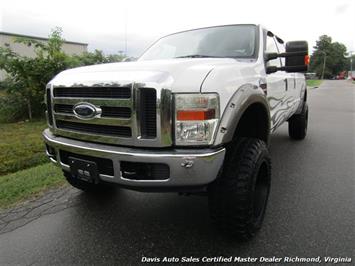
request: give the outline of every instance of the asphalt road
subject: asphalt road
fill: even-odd
[[[206,256],[277,257],[291,256],[306,257],[328,256],[337,257],[352,257],[353,263],[355,259],[355,232],[354,228],[355,214],[355,159],[354,155],[355,143],[355,85],[345,81],[326,81],[320,88],[309,90],[309,103],[310,115],[308,136],[302,142],[292,141],[288,138],[287,125],[282,126],[272,137],[270,147],[272,156],[273,170],[271,195],[263,228],[254,240],[246,243],[239,243],[226,239],[213,229],[209,219],[206,198],[197,196],[186,197],[173,194],[142,193],[124,190],[120,190],[95,198],[73,189],[66,188],[52,192],[38,202],[32,202],[33,209],[24,213],[26,206],[0,216],[3,225],[0,237],[0,265],[9,264],[103,264],[134,265],[139,263],[142,257],[187,256],[202,257]],[[6,220],[13,222],[4,224]]]

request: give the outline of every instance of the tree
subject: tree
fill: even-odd
[[[0,68],[6,71],[8,75],[7,83],[12,84],[7,89],[9,94],[14,94],[23,99],[26,104],[28,117],[31,121],[33,115],[38,115],[42,112],[43,100],[43,92],[46,85],[57,73],[69,67],[70,60],[61,49],[64,40],[60,37],[62,32],[60,28],[55,28],[52,32],[47,43],[40,42],[36,40],[25,38],[20,38],[16,39],[16,43],[21,43],[28,46],[33,46],[36,56],[33,58],[25,56],[22,56],[14,52],[9,48],[0,48]]]
[[[43,95],[46,84],[56,75],[60,72],[66,69],[81,66],[121,61],[126,57],[122,54],[112,55],[105,56],[103,52],[99,50],[92,52],[84,52],[83,54],[70,56],[65,54],[62,49],[63,41],[61,28],[55,28],[51,33],[47,42],[41,42],[33,39],[23,38],[19,38],[14,41],[25,45],[34,47],[35,57],[22,56],[14,52],[9,48],[0,48],[0,69],[7,71],[8,77],[3,84],[6,88],[9,98],[7,99],[0,99],[2,103],[12,103],[14,99],[19,99],[18,106],[27,106],[27,115],[30,120],[35,116],[41,116],[44,110]],[[11,105],[7,109],[8,113],[13,109]],[[5,106],[1,106],[0,110],[4,111]],[[24,112],[18,112],[21,114]]]
[[[338,73],[347,69],[347,59],[345,58],[346,48],[344,44],[337,42],[332,42],[332,38],[326,35],[322,35],[316,43],[315,49],[311,57],[310,72],[315,72],[320,78],[324,72],[324,78],[330,78],[337,75]]]
[[[124,57],[126,56],[119,54],[111,54],[106,56],[101,50],[96,50],[93,52],[85,52],[79,55],[73,55],[71,58],[71,64],[73,67],[90,65],[106,63],[119,62],[126,58]]]

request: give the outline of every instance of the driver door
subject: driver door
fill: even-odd
[[[285,71],[278,71],[273,73],[267,74],[266,78],[267,86],[267,99],[269,103],[270,108],[271,124],[271,131],[273,131],[287,119],[287,111],[284,105],[286,101],[287,95],[287,79]],[[273,36],[266,34],[265,41],[266,41],[265,48],[265,53],[279,53],[276,43]],[[266,62],[266,66],[272,66],[281,67],[281,61],[280,57]]]

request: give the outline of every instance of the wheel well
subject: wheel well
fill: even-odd
[[[267,143],[268,143],[269,131],[269,117],[266,109],[262,104],[258,103],[254,103],[249,106],[244,112],[238,123],[237,127],[234,133],[233,139],[244,137],[250,137],[260,139]]]

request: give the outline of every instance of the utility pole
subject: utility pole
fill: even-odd
[[[128,10],[125,6],[124,11],[124,54],[127,59],[128,48],[127,33],[127,26],[128,22],[127,21],[128,14]]]
[[[326,62],[326,53],[323,51],[319,51],[322,52],[324,55],[323,66],[321,79],[323,80],[324,79],[324,75]]]
[[[355,78],[353,76],[352,61],[352,53],[353,51],[348,52],[350,53],[350,72],[351,78]]]
[[[125,16],[125,56],[127,56],[127,20]]]

